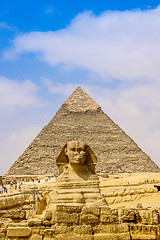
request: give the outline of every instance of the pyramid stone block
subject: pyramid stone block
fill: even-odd
[[[56,160],[62,148],[66,142],[74,140],[80,140],[90,145],[97,157],[98,161],[96,171],[116,171],[121,170],[121,171],[144,172],[156,172],[160,171],[159,167],[153,162],[147,154],[143,152],[133,140],[116,124],[103,112],[101,108],[84,90],[78,87],[75,90],[60,108],[52,119],[42,130],[24,152],[11,167],[6,174],[15,174],[19,175],[23,174],[34,175],[49,174],[58,175],[58,170],[56,164]]]

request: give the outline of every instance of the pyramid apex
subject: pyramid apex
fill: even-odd
[[[62,106],[66,108],[70,111],[73,112],[79,112],[94,111],[98,111],[102,108],[84,91],[79,85],[68,98],[64,103]]]
[[[80,90],[84,91],[79,85],[75,90],[76,92],[76,90]]]

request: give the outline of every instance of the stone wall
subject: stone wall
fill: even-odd
[[[53,219],[51,211],[46,213],[45,217],[41,217],[37,215],[34,217],[27,218],[24,216],[16,221],[8,217],[0,220],[0,240],[20,240],[24,239],[29,240],[49,240],[53,239],[58,240],[117,240],[127,239],[129,240],[148,239],[160,239],[160,212],[155,209],[145,209],[141,208],[131,209],[124,209],[120,210],[104,206],[92,205],[78,206],[60,205],[56,205],[55,213]]]
[[[41,195],[41,193],[37,194],[36,195],[34,190],[32,191],[30,191],[18,193],[9,194],[0,196],[0,219],[9,219],[9,218],[13,220],[14,219],[26,219],[26,217],[30,217],[29,216],[34,214],[38,208],[42,198]]]

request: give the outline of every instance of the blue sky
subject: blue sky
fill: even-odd
[[[77,86],[81,86],[124,131],[160,166],[160,151],[159,147],[160,133],[160,76],[160,1],[133,1],[108,1],[85,0],[77,1],[70,0],[66,1],[62,0],[43,1],[39,0],[0,0],[0,143],[0,152],[1,170],[0,174],[4,174],[39,132],[50,120],[66,99]]]

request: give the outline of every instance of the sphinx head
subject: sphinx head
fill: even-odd
[[[86,144],[84,142],[76,141],[69,141],[71,142],[67,142],[65,150],[65,153],[68,158],[69,162],[69,164],[74,165],[81,165],[85,164],[86,158]]]
[[[79,166],[86,166],[90,172],[95,173],[95,168],[97,161],[97,159],[94,153],[90,147],[88,145],[81,141],[70,141],[65,144],[65,145],[62,149],[62,150],[57,159],[56,162],[57,165],[59,170],[59,174],[61,174],[63,171],[64,167],[69,165],[74,167],[74,166],[78,167]]]

